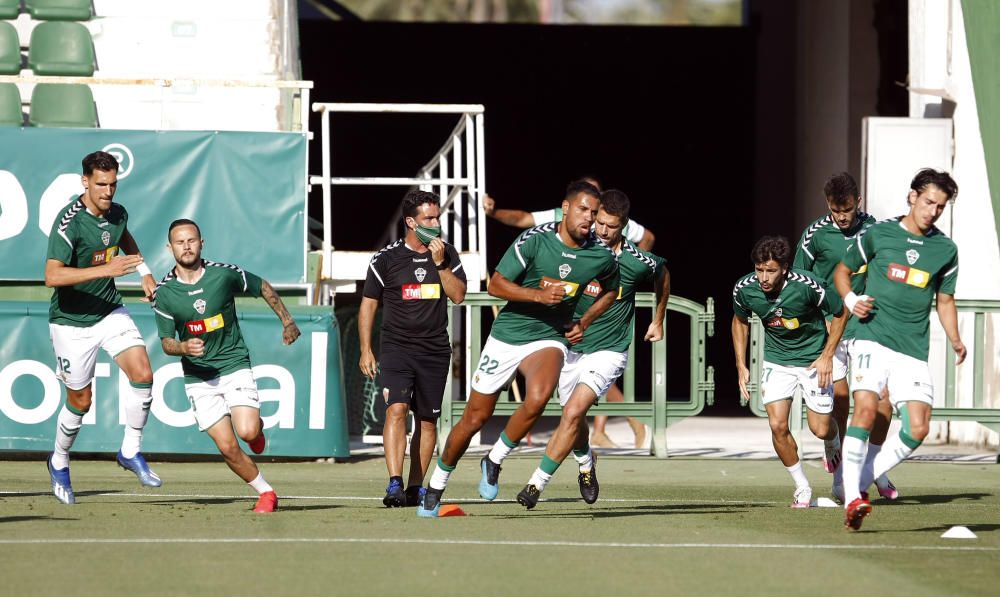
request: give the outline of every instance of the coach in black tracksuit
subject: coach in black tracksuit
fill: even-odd
[[[358,321],[361,354],[359,365],[363,374],[374,380],[377,375],[387,409],[383,433],[386,462],[390,478],[383,502],[388,507],[415,506],[419,503],[423,480],[430,463],[436,443],[436,422],[440,414],[444,388],[450,371],[451,349],[447,326],[447,300],[460,304],[465,298],[466,277],[455,247],[440,240],[440,202],[438,196],[428,192],[410,190],[403,199],[402,210],[406,236],[375,253],[369,266]],[[417,421],[411,441],[411,461],[407,489],[403,489],[402,474],[406,435],[405,422],[411,408]],[[371,345],[371,335],[375,313],[380,302],[383,306],[380,363],[376,361]]]

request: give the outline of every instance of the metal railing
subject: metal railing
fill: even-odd
[[[987,358],[996,358],[989,351],[986,341],[986,327],[987,315],[1000,313],[1000,301],[958,299],[956,303],[960,325],[968,318],[972,318],[973,336],[963,338],[969,351],[966,362],[961,367],[972,367],[971,382],[963,385],[971,387],[965,393],[959,392],[958,372],[955,362],[955,355],[946,339],[938,338],[936,348],[933,331],[931,337],[931,370],[943,368],[944,385],[940,400],[935,400],[932,421],[970,421],[979,423],[995,431],[1000,431],[1000,408],[987,405],[986,376]],[[756,416],[767,417],[766,411],[761,403],[760,383],[763,360],[764,329],[759,319],[755,315],[751,320],[749,356],[750,360],[750,382],[748,386],[751,396],[749,407]],[[796,393],[790,419],[790,429],[797,435],[802,432],[804,413],[801,404],[801,397]],[[944,353],[942,367],[935,367],[935,348]],[[992,377],[1000,376],[1000,364],[990,363]],[[932,311],[931,317],[936,319],[936,313]]]
[[[485,216],[480,199],[485,192],[484,127],[484,106],[476,104],[317,103],[312,104],[312,110],[321,114],[322,174],[308,178],[311,185],[320,185],[322,189],[322,222],[310,217],[310,241],[322,249],[322,278],[326,284],[333,278],[333,261],[337,258],[332,238],[333,186],[391,186],[416,187],[439,194],[442,200],[442,235],[460,252],[469,252],[477,254],[481,280],[485,273]],[[439,151],[412,177],[332,177],[331,172],[332,161],[331,150],[330,117],[331,113],[457,114],[460,118]],[[400,215],[397,211],[386,229],[387,239],[394,240]],[[478,289],[480,280],[475,279],[470,287]],[[318,228],[320,235],[314,233]]]
[[[636,372],[634,363],[637,345],[634,337],[629,349],[630,355],[623,378],[624,403],[601,402],[590,409],[590,415],[632,416],[649,425],[652,431],[651,449],[654,455],[661,458],[667,457],[667,428],[671,425],[701,412],[706,404],[711,405],[714,401],[714,368],[706,362],[706,339],[714,334],[714,302],[710,297],[704,305],[673,294],[668,301],[668,310],[683,314],[689,318],[690,389],[686,400],[667,400],[667,355],[666,340],[647,344],[651,353],[651,395],[649,401],[635,401]],[[506,302],[482,292],[468,292],[462,305],[452,305],[448,315],[452,318],[454,311],[463,311],[472,324],[465,329],[466,348],[464,355],[463,373],[467,389],[472,369],[479,360],[484,340],[481,333],[483,308],[502,307]],[[458,395],[459,385],[454,382],[457,374],[453,369],[453,375],[448,378],[441,411],[439,440],[441,449],[451,427],[464,411],[466,404],[465,397]],[[501,395],[494,411],[495,415],[504,416],[512,414],[521,403],[512,399],[510,391]],[[655,309],[656,300],[653,292],[636,293],[636,309]],[[553,398],[545,408],[542,416],[558,416],[562,413],[557,399]],[[665,334],[671,333],[665,326]]]

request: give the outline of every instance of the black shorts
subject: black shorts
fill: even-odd
[[[383,398],[386,406],[398,403],[406,403],[417,416],[427,419],[436,419],[440,416],[443,394],[451,365],[451,353],[421,354],[396,348],[387,350],[383,348],[379,363],[379,382]]]

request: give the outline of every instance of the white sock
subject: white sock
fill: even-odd
[[[787,467],[785,467],[793,479],[797,489],[808,486],[810,485],[803,471],[801,461],[794,465]]]
[[[435,467],[428,485],[430,488],[443,491],[446,487],[451,473],[453,471],[447,471],[443,469],[439,462]]]
[[[580,473],[590,472],[593,464],[593,451],[588,447],[587,451],[582,455],[579,454],[577,450],[573,450],[573,456],[578,464]]]
[[[251,481],[248,482],[248,486],[249,485],[260,494],[273,491],[273,488],[266,481],[263,477],[261,473],[258,473],[257,477]]]
[[[147,422],[152,399],[151,394],[152,384],[144,385],[139,387],[129,384],[131,392],[125,398],[126,427],[121,448],[122,455],[126,458],[133,458],[141,449],[142,430]]]
[[[890,470],[911,455],[915,448],[912,448],[903,443],[901,436],[898,434],[889,438],[885,443],[882,450],[879,454],[873,461],[873,476],[877,478],[883,476]]]
[[[52,464],[55,469],[62,469],[68,467],[69,463],[69,451],[74,442],[79,431],[82,425],[83,414],[76,414],[71,412],[65,404],[60,411],[57,420],[57,430],[55,442],[54,452],[52,456]]]
[[[505,441],[505,437],[501,437],[493,446],[488,456],[491,461],[496,464],[502,464],[504,460],[512,451],[517,445],[509,446]]]
[[[860,497],[860,484],[863,464],[866,457],[869,441],[848,435],[844,439],[842,464],[845,495],[844,504],[846,508],[852,501]]]
[[[861,476],[859,487],[862,491],[867,491],[875,478],[874,471],[874,461],[877,455],[881,452],[882,446],[874,444],[869,442],[867,454]]]
[[[529,480],[527,484],[534,485],[539,491],[543,491],[547,484],[553,476],[545,472],[540,468],[536,468]]]

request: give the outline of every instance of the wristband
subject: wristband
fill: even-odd
[[[152,275],[150,268],[143,262],[136,266],[136,272],[141,276]]]
[[[858,295],[851,290],[844,298],[844,303],[847,307],[849,312],[853,315],[854,313],[854,309],[858,302],[863,300],[867,301],[870,297],[867,295]]]
[[[436,269],[440,271],[445,269],[448,267],[446,261],[442,261],[442,263],[440,264],[436,264]]]

